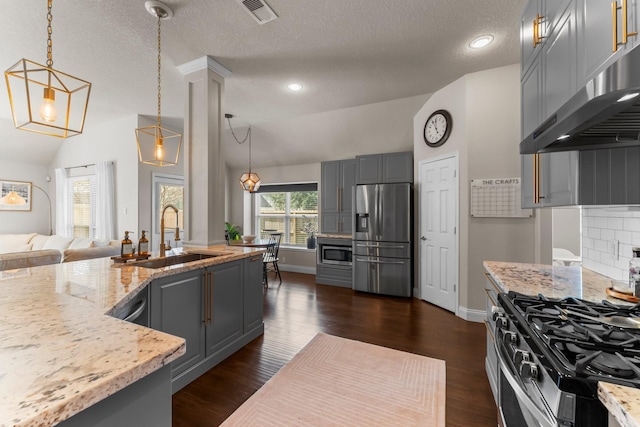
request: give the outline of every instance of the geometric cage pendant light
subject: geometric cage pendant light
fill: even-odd
[[[251,127],[248,128],[247,133],[243,140],[241,141],[237,138],[233,129],[231,125],[230,119],[234,116],[230,114],[225,114],[225,118],[226,118],[233,137],[236,141],[240,145],[249,140],[249,167],[248,172],[243,172],[239,180],[242,188],[250,193],[257,192],[261,185],[261,180],[257,173],[252,172],[251,163]]]
[[[91,87],[91,83],[60,71],[53,69],[52,40],[52,0],[48,0],[47,21],[47,60],[45,66],[24,58],[5,71],[5,77],[14,125],[18,129],[29,131],[62,138],[74,136],[82,133],[84,125]]]
[[[136,138],[140,162],[156,166],[167,166],[176,165],[179,160],[179,156],[182,140],[182,134],[163,127],[161,120],[161,20],[170,19],[173,15],[172,10],[166,5],[158,1],[146,1],[145,6],[149,13],[156,17],[158,23],[157,40],[158,44],[157,51],[157,124],[136,129]]]

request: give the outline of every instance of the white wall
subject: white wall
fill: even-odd
[[[117,236],[113,238],[120,240],[124,235],[124,230],[138,231],[138,160],[135,130],[138,125],[138,119],[136,115],[120,119],[98,125],[86,126],[83,134],[65,140],[51,163],[48,174],[52,175],[51,190],[51,198],[55,205],[55,168],[66,168],[95,163],[99,161],[114,161]]]
[[[483,260],[495,260],[517,262],[532,262],[534,257],[535,220],[531,218],[470,218],[469,183],[471,179],[513,177],[520,177],[520,157],[519,153],[520,131],[520,72],[519,63],[509,66],[469,74],[447,86],[434,94],[414,117],[414,153],[416,190],[415,217],[416,241],[419,242],[419,168],[418,163],[422,160],[441,156],[446,153],[457,152],[459,156],[459,221],[459,304],[461,313],[485,309],[484,280],[482,265]],[[426,120],[432,112],[439,109],[447,109],[453,117],[453,129],[448,141],[442,147],[430,148],[424,143],[423,131]],[[416,243],[416,271],[417,289],[420,285],[419,270],[419,244]]]
[[[29,233],[36,232],[42,234],[49,234],[49,204],[46,197],[43,192],[32,186],[32,204],[31,211],[0,211],[0,234],[23,233]],[[48,193],[53,202],[55,195],[54,186],[46,181],[46,176],[51,174],[46,165],[18,162],[11,160],[0,160],[0,180],[23,181],[32,183],[39,186]]]
[[[582,207],[582,254],[584,267],[617,280],[628,280],[628,263],[632,256],[632,247],[640,247],[640,207]],[[610,245],[613,240],[620,256],[614,256],[611,251]]]

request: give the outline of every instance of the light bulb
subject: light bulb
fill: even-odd
[[[165,154],[162,139],[158,138],[156,142],[155,153],[155,159],[158,160],[164,160]]]
[[[55,104],[55,91],[50,88],[45,88],[44,91],[43,101],[40,107],[39,114],[42,119],[47,122],[55,122],[57,119],[57,110]]]

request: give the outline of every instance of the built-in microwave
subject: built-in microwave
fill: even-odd
[[[341,265],[352,265],[352,246],[324,245],[319,245],[318,254],[320,264]]]

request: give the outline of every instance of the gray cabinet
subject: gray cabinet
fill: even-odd
[[[243,329],[245,333],[261,325],[263,321],[263,269],[262,254],[244,259],[244,310]]]
[[[224,348],[237,339],[243,334],[243,266],[242,261],[234,261],[207,268],[208,277],[206,296],[205,307],[209,309],[205,316],[206,322],[206,356],[212,355]]]
[[[186,342],[186,353],[172,363],[172,375],[176,376],[205,358],[203,311],[203,278],[204,274],[202,269],[161,278],[153,281],[151,290],[150,309],[150,324],[151,328],[184,338]]]
[[[264,332],[263,318],[262,255],[252,257],[156,279],[152,282],[150,292],[150,326],[155,329],[185,338],[186,342],[186,353],[172,363],[173,392],[177,391]]]
[[[579,81],[583,84],[592,79],[600,72],[620,57],[626,54],[638,44],[638,36],[627,37],[627,42],[623,44],[624,38],[622,30],[625,17],[622,9],[616,10],[616,38],[619,44],[614,51],[613,44],[613,31],[612,6],[610,1],[579,0],[579,35],[578,39],[579,43]],[[635,1],[627,1],[627,33],[638,31],[638,15],[640,11],[640,5]],[[616,3],[621,7],[621,0]]]
[[[368,155],[356,156],[356,184],[398,183],[413,182],[413,156],[412,152],[400,152],[396,153],[389,153]]]
[[[579,153],[575,151],[568,152],[546,153],[521,156],[522,164],[521,186],[522,208],[530,208],[577,205],[579,201]]]
[[[561,0],[553,1],[531,0],[524,9],[521,22],[521,52],[522,58],[521,89],[521,126],[522,138],[528,136],[542,123],[578,91],[577,57],[578,51],[578,34],[577,0]]]
[[[354,159],[345,160],[322,162],[321,167],[321,214],[320,231],[323,233],[338,233],[351,234],[352,192],[355,184],[356,164]]]

